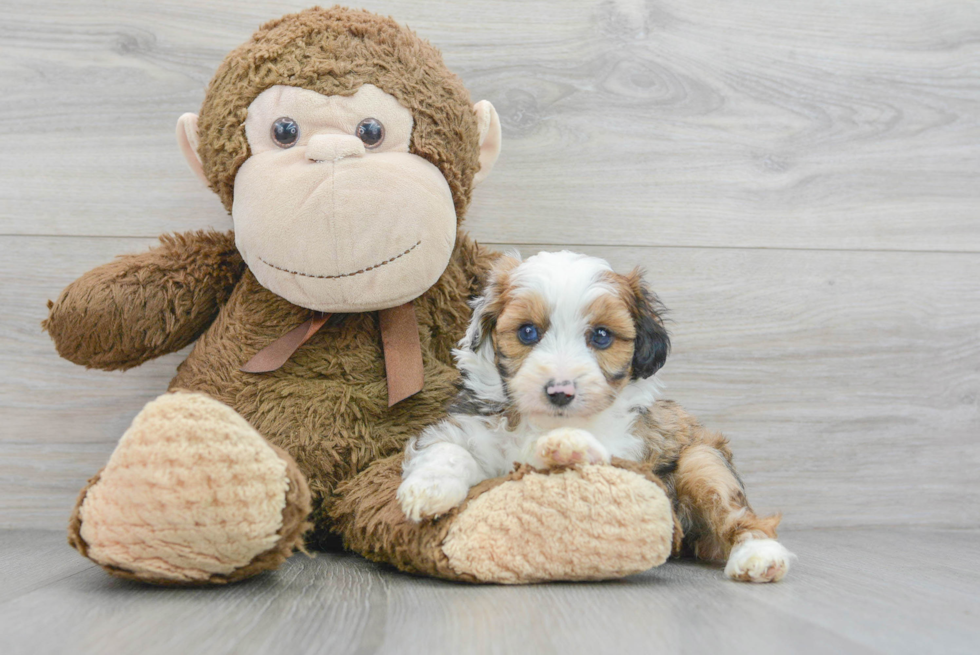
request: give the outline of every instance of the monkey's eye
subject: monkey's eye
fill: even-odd
[[[383,124],[375,118],[366,118],[357,125],[355,132],[357,137],[360,138],[367,148],[376,148],[381,145],[385,136],[385,130]]]
[[[538,342],[540,338],[536,327],[532,324],[524,324],[518,328],[517,334],[520,341],[525,345],[532,345]]]
[[[613,340],[613,334],[605,327],[597,327],[592,332],[589,338],[589,342],[595,349],[602,350],[609,348],[612,344]]]
[[[288,117],[280,117],[272,125],[271,135],[274,142],[281,148],[291,148],[298,140],[300,132],[297,122]]]

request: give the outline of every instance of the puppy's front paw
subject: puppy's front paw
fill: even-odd
[[[780,581],[789,570],[791,560],[796,557],[777,541],[773,539],[749,539],[738,544],[732,550],[725,568],[725,575],[734,580],[760,583]]]
[[[608,464],[610,460],[610,455],[604,446],[590,433],[584,430],[572,428],[558,428],[538,439],[535,444],[535,455],[539,463],[545,468],[586,464]]]
[[[422,518],[440,515],[459,505],[467,496],[469,489],[465,482],[455,478],[431,473],[415,472],[405,479],[399,487],[396,496],[405,515],[413,522],[419,522]]]

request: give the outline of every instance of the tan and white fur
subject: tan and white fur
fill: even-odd
[[[417,521],[445,513],[463,502],[473,484],[509,473],[516,463],[542,468],[612,464],[614,458],[647,463],[667,486],[684,533],[683,549],[702,559],[727,560],[725,572],[732,579],[759,582],[777,581],[787,573],[793,555],[774,539],[779,516],[760,518],[749,507],[725,438],[704,428],[673,402],[656,400],[660,385],[654,376],[664,363],[671,344],[661,316],[663,307],[642,281],[639,271],[620,276],[602,259],[564,251],[538,254],[522,262],[516,257],[503,257],[492,272],[485,294],[474,301],[470,327],[454,353],[461,375],[461,389],[445,420],[427,429],[408,444],[398,499],[408,519]]]

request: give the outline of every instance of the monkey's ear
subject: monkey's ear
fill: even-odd
[[[496,111],[490,102],[486,100],[481,100],[475,104],[473,108],[477,116],[480,142],[479,158],[480,168],[474,177],[473,186],[478,185],[488,177],[500,153],[502,137],[500,122]]]
[[[178,119],[176,133],[178,144],[189,166],[196,175],[206,186],[211,186],[204,172],[198,151],[199,142],[198,129],[198,115],[193,113],[185,113]]]
[[[631,291],[629,303],[636,330],[636,337],[634,343],[634,355],[632,363],[632,379],[643,379],[651,377],[664,365],[670,349],[669,335],[664,325],[662,315],[666,311],[658,298],[649,289],[642,279],[642,272],[638,267],[625,277]]]

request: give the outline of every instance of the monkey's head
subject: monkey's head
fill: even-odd
[[[366,311],[393,307],[418,297],[437,281],[446,268],[455,243],[457,226],[469,204],[472,188],[489,174],[500,150],[500,127],[495,110],[486,100],[473,105],[460,80],[446,68],[437,50],[405,27],[369,12],[336,7],[329,9],[314,8],[267,23],[223,61],[209,87],[199,116],[185,113],[177,124],[178,141],[193,170],[217,193],[233,217],[237,247],[259,283],[296,305],[322,311]]]

